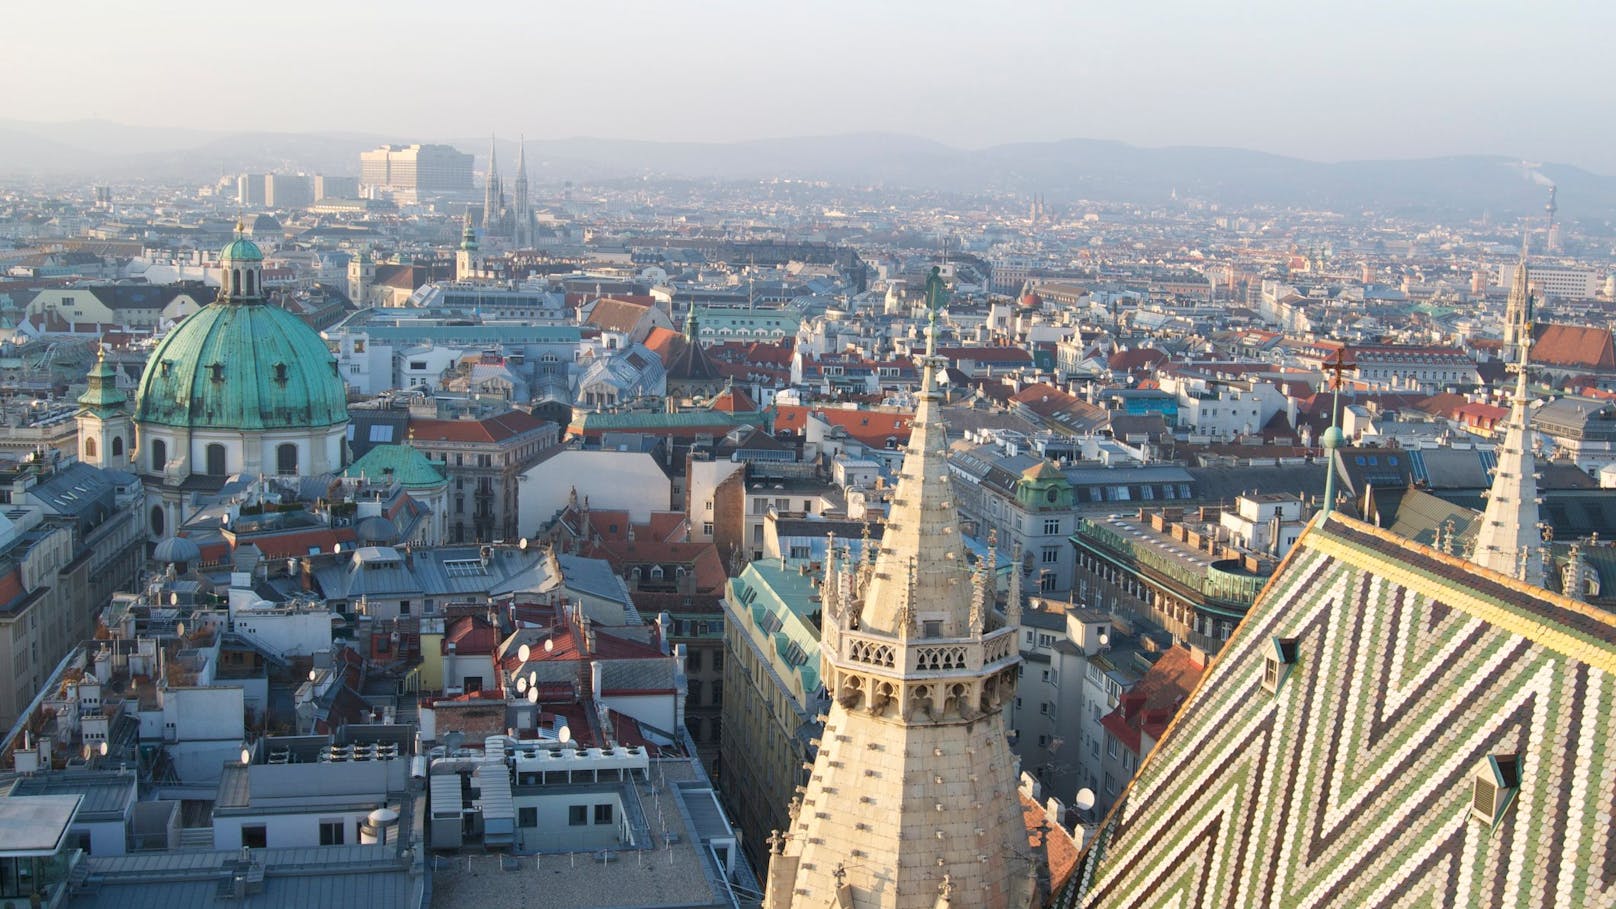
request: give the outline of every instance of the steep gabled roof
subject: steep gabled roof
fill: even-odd
[[[1616,802],[1616,766],[1603,747],[1612,738],[1616,616],[1336,514],[1304,533],[1113,809],[1085,859],[1079,905],[1091,907],[1156,906],[1183,897],[1185,905],[1365,906],[1430,904],[1535,906],[1616,906],[1616,839],[1611,836],[1608,807]],[[1513,798],[1491,824],[1472,817],[1473,779],[1496,756],[1519,755],[1521,771]],[[1271,692],[1265,665],[1277,641],[1294,641],[1294,659]]]

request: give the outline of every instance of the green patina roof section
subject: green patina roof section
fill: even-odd
[[[438,467],[419,450],[410,445],[382,444],[372,448],[362,457],[347,468],[342,475],[346,478],[368,477],[375,479],[390,477],[408,489],[432,488],[443,485],[447,480]]]
[[[115,370],[102,358],[98,358],[97,363],[88,374],[89,388],[77,399],[77,403],[91,410],[109,410],[121,408],[127,401],[127,397],[122,390],[117,387]]]
[[[146,365],[136,394],[136,421],[178,427],[257,431],[328,426],[347,422],[346,385],[335,371],[335,360],[317,333],[290,313],[273,305],[214,302],[185,319],[157,345]]]
[[[261,250],[254,242],[238,235],[220,251],[220,260],[241,262],[252,261],[263,261],[263,256]]]
[[[821,609],[813,582],[816,574],[802,574],[801,563],[787,563],[783,569],[779,560],[758,560],[748,564],[740,576],[729,581],[727,596],[730,601],[748,612],[754,625],[774,647],[780,669],[791,666],[786,656],[794,642],[807,659],[789,670],[798,677],[803,697],[811,696],[820,686],[818,651],[819,645],[819,628],[813,615]],[[764,624],[771,614],[780,621],[778,629],[768,634],[764,631],[774,623]]]

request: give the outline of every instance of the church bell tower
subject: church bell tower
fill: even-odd
[[[1014,583],[1006,611],[996,611],[992,567],[967,565],[948,465],[937,379],[944,362],[936,355],[936,318],[945,290],[935,268],[925,295],[931,316],[920,398],[884,537],[873,559],[853,559],[829,546],[821,590],[823,606],[820,668],[832,701],[810,780],[790,806],[791,829],[773,834],[764,909],[1025,909],[1037,899],[1039,863],[1031,853],[1018,788],[1019,766],[1008,745],[1005,710],[1015,697],[1019,669],[1020,586]]]

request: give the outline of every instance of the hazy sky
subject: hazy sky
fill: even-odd
[[[1566,162],[1616,174],[1616,88],[1608,67],[1616,34],[1616,3],[1478,0],[1257,0],[1065,0],[1061,2],[883,2],[876,0],[716,0],[712,2],[335,0],[240,3],[5,0],[0,16],[9,34],[0,117],[28,120],[95,118],[164,126],[364,131],[405,139],[506,135],[722,140],[878,130],[918,134],[962,146],[1069,137],[1109,138],[1145,145],[1195,144],[1245,147],[1318,159],[1495,153]]]

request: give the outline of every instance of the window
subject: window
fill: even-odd
[[[113,457],[118,457],[124,455],[124,446],[122,436],[113,436],[111,444],[111,453]]]
[[[1108,734],[1106,738],[1106,752],[1108,757],[1116,758],[1119,753],[1119,742],[1115,736]]]
[[[594,805],[594,823],[598,825],[611,824],[614,819],[614,806],[610,803],[603,803]]]
[[[95,437],[85,437],[85,453],[87,458],[93,458],[97,456],[97,445]]]
[[[687,683],[688,700],[691,705],[700,706],[701,704],[704,687],[702,681],[698,679],[689,679]]]
[[[340,845],[344,844],[344,836],[345,822],[341,819],[324,819],[319,822],[319,842],[321,846]]]
[[[588,824],[588,806],[584,805],[573,805],[569,807],[569,826],[583,826]]]
[[[267,827],[263,825],[246,825],[241,828],[241,841],[244,848],[267,848]]]
[[[1471,815],[1473,819],[1490,827],[1495,827],[1517,794],[1520,783],[1521,763],[1519,755],[1511,754],[1493,754],[1486,757],[1477,768],[1472,778]]]
[[[942,620],[925,620],[922,622],[923,636],[929,638],[942,637]]]
[[[1051,703],[1046,701],[1047,702],[1041,702],[1040,707],[1040,713],[1046,716],[1051,715],[1052,709]]]
[[[697,650],[691,650],[687,655],[687,661],[686,665],[687,671],[693,672],[697,672],[701,671],[701,651]]]
[[[226,450],[224,445],[219,443],[211,443],[207,445],[205,453],[206,473],[211,476],[224,476],[226,472]]]
[[[713,680],[711,684],[711,706],[721,706],[723,693],[723,683],[721,679],[719,680]],[[716,739],[716,732],[714,732],[714,738]]]
[[[1061,531],[1061,521],[1057,518],[1045,518],[1042,532],[1046,535],[1058,535]]]
[[[160,473],[164,471],[167,463],[166,444],[163,439],[153,439],[150,447],[151,455],[151,470],[155,473]]]
[[[298,449],[295,444],[287,443],[277,446],[277,474],[285,476],[298,474]]]
[[[1264,689],[1274,695],[1297,660],[1299,647],[1297,639],[1273,637],[1270,641],[1268,651],[1265,655],[1264,672],[1262,684]]]
[[[1043,548],[1041,556],[1042,563],[1047,564],[1051,564],[1058,563],[1060,550],[1059,547],[1052,546]]]
[[[165,527],[165,515],[161,505],[154,505],[151,510],[150,517],[150,528],[153,535],[161,537],[164,533]]]
[[[519,813],[518,824],[522,827],[537,827],[537,811],[536,807],[522,807],[518,809]]]
[[[724,663],[724,654],[722,650],[716,650],[711,652],[711,668],[715,671],[722,671]]]
[[[713,533],[713,523],[709,521],[707,522],[703,522],[703,528],[702,533],[706,536],[711,536]]]

